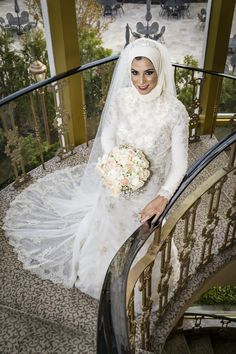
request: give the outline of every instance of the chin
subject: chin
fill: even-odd
[[[138,90],[138,91],[141,95],[145,95],[149,94],[151,90],[144,91]]]

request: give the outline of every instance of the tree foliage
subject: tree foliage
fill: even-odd
[[[95,29],[97,34],[100,36],[104,30],[106,30],[108,25],[111,20],[106,18],[106,19],[102,17],[103,13],[103,7],[95,0],[77,0],[76,3],[77,25],[79,34],[85,29],[87,28],[91,28]]]
[[[102,109],[104,105],[112,74],[114,65],[115,64],[111,63],[90,69],[83,72],[83,76],[85,97],[86,106],[88,121],[87,128],[88,126],[88,134],[89,138],[93,138],[96,132],[100,117]],[[110,56],[112,54],[111,50],[102,47],[102,42],[101,37],[97,36],[96,30],[92,28],[85,27],[80,34],[80,44],[81,62],[86,63]]]
[[[102,7],[96,0],[87,0],[86,3],[82,0],[77,0],[76,7],[77,5],[77,22],[79,43],[81,64],[87,63],[107,57],[111,55],[112,51],[103,47],[102,38],[102,32],[107,28],[109,21],[102,20]],[[96,132],[100,117],[101,112],[103,107],[113,71],[114,64],[109,64],[92,69],[83,72],[85,98],[88,121],[87,120],[88,134],[88,138],[93,138]]]
[[[188,70],[180,68],[176,68],[176,90],[177,96],[180,100],[185,106],[189,110],[189,114],[192,114],[191,109],[193,97],[195,93],[194,91],[194,87],[192,83],[192,70]],[[192,55],[186,55],[184,58],[184,65],[192,67],[197,67],[199,62],[195,59],[194,59]]]
[[[23,56],[14,48],[13,43],[13,39],[11,35],[6,30],[0,29],[0,64],[1,68],[0,73],[0,98],[3,98],[11,93],[15,92],[24,87],[29,85],[30,81],[29,82],[29,77]]]
[[[218,112],[225,113],[236,113],[236,80],[228,79],[223,79],[222,88],[220,98],[220,102],[218,108]]]
[[[21,53],[24,59],[26,66],[29,67],[29,66],[33,61],[38,60],[48,66],[48,58],[46,46],[46,43],[43,30],[37,29],[31,29],[30,31],[24,34],[25,35],[21,37],[21,47],[22,45]]]
[[[0,63],[1,67],[0,76],[0,98],[4,97],[24,87],[30,85],[31,79],[28,70],[30,64],[35,60],[39,60],[48,66],[48,76],[49,74],[49,69],[44,32],[39,29],[33,29],[27,33],[24,33],[20,38],[20,49],[16,49],[11,35],[0,29]],[[106,28],[107,22],[101,23],[102,7],[94,0],[90,0],[86,1],[78,0],[77,5],[78,34],[81,57],[81,62],[85,63],[100,59],[110,55],[111,51],[102,47],[102,31]],[[84,82],[87,112],[88,112],[90,131],[89,136],[93,138],[99,120],[101,111],[112,74],[111,64],[88,71],[84,75]],[[32,115],[29,94],[16,100],[16,107],[14,113],[15,122],[18,127],[21,136],[22,152],[28,169],[32,168],[40,164],[39,153],[37,145],[35,141],[35,133]],[[55,111],[51,94],[46,91],[45,97],[51,133],[55,138],[55,133],[52,122],[55,116]],[[42,15],[39,0],[24,0],[32,17],[37,15],[43,24]],[[42,149],[45,159],[50,158],[55,151],[56,144],[49,146],[43,142]],[[1,158],[4,158],[5,138],[0,124],[0,152]],[[43,122],[40,118],[40,132],[42,141],[44,141]],[[35,94],[36,104],[40,107],[39,101]]]
[[[232,286],[228,285],[229,286],[215,287],[214,287],[203,294],[197,302],[198,304],[207,305],[214,305],[218,304],[225,305],[236,305],[236,286]]]

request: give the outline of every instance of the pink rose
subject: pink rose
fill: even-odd
[[[129,181],[128,178],[123,178],[120,182],[122,186],[128,186],[129,185]]]

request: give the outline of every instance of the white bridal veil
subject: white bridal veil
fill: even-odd
[[[101,181],[100,177],[95,170],[95,166],[98,159],[103,153],[101,138],[103,130],[109,123],[110,111],[116,96],[122,94],[122,89],[125,88],[132,87],[140,100],[151,101],[159,96],[163,91],[167,91],[173,95],[176,95],[173,70],[167,50],[165,46],[153,40],[146,38],[141,38],[130,43],[121,53],[113,74],[113,75],[106,101],[102,114],[96,137],[94,141],[93,146],[88,163],[83,176],[81,184],[82,190],[88,193],[96,193],[101,185]],[[158,75],[158,81],[156,86],[148,95],[141,95],[132,84],[131,79],[131,63],[135,57],[146,57],[152,62]]]
[[[123,103],[122,110],[122,115],[132,116],[136,117],[136,113],[129,105],[129,95],[125,96],[126,100],[122,100],[123,93],[132,90],[137,95],[139,110],[145,109],[146,117],[145,126],[146,134],[155,135],[151,130],[156,124],[151,112],[155,106],[154,101],[164,91],[168,91],[171,95],[167,95],[172,108],[169,115],[171,119],[179,117],[180,107],[176,100],[171,98],[175,93],[174,77],[172,68],[166,48],[162,45],[150,39],[141,38],[130,43],[122,52],[116,66],[97,133],[88,162],[85,166],[77,166],[60,170],[46,176],[27,188],[15,198],[7,212],[4,222],[4,227],[6,235],[18,254],[18,258],[23,262],[25,268],[42,277],[69,287],[76,286],[95,297],[99,295],[105,272],[111,259],[127,237],[138,225],[138,217],[133,217],[133,213],[137,213],[158,189],[159,174],[154,175],[145,194],[135,200],[118,198],[115,204],[103,187],[99,173],[95,169],[98,158],[104,154],[104,136],[112,137],[109,142],[116,144],[116,122],[121,119],[125,122],[126,116],[119,117],[116,99]],[[153,64],[157,72],[158,79],[156,87],[147,95],[140,95],[131,82],[131,64],[133,59],[140,56],[148,58]],[[163,154],[169,159],[170,139],[161,132],[158,138],[162,139]],[[138,121],[131,119],[129,127],[133,128],[133,141],[136,142],[136,130],[143,139],[143,130],[140,125],[137,130],[134,124]],[[181,126],[177,128],[176,139],[176,146],[183,145],[184,136],[178,133],[178,129],[182,130]],[[172,190],[176,185],[176,171],[180,170],[178,160],[178,169],[175,165],[174,181],[171,185]],[[161,159],[157,158],[156,172]],[[164,171],[161,167],[160,172],[164,176]],[[120,224],[124,225],[125,231],[121,228]],[[161,100],[164,95],[160,97],[160,102],[167,102]],[[183,166],[186,160],[183,156]],[[175,107],[178,109],[175,115]],[[124,134],[124,140],[128,135]]]

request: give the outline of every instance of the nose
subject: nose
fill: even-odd
[[[140,75],[140,79],[139,82],[140,80],[140,85],[146,84],[145,83],[145,76],[142,72]]]

